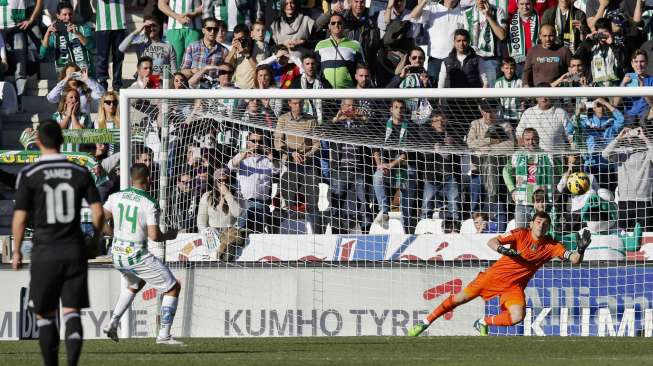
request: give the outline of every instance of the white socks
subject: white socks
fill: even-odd
[[[111,319],[111,327],[117,327],[119,323],[121,317],[128,308],[132,302],[135,297],[135,294],[127,288],[123,288],[114,309],[114,312]]]
[[[160,328],[158,338],[162,339],[170,337],[170,330],[177,308],[178,299],[179,298],[165,295],[164,294],[161,305]]]

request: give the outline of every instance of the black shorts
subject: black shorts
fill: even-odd
[[[89,307],[89,300],[87,279],[88,263],[85,260],[81,261],[42,261],[32,262],[30,268],[30,306],[36,314],[44,314],[59,308],[59,300],[60,298],[62,307],[75,308],[80,309]]]

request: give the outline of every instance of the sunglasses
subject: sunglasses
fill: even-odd
[[[207,27],[203,28],[205,29],[209,32],[216,32],[220,29],[217,27]]]
[[[333,25],[341,25],[344,23],[340,22],[331,22],[328,24]]]
[[[232,75],[233,73],[233,71],[229,70],[218,70],[218,76],[223,75]]]
[[[189,180],[181,180],[180,183],[183,184],[190,184],[191,181]]]
[[[413,60],[423,60],[426,58],[422,56],[411,56],[410,59]]]
[[[258,143],[258,144],[262,143],[262,140],[260,139],[249,139],[250,142],[254,143]]]
[[[113,105],[117,104],[117,101],[113,100],[106,100],[105,99],[104,104],[109,105]]]

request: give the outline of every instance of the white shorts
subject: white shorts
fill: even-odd
[[[132,265],[128,265],[121,267],[115,266],[121,273],[123,277],[127,280],[129,288],[136,290],[138,289],[140,281],[143,280],[148,284],[155,288],[159,291],[163,293],[170,291],[175,285],[177,281],[176,279],[168,267],[158,258],[150,254],[142,258],[141,261]]]

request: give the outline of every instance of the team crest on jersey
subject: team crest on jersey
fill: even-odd
[[[538,247],[537,243],[533,243],[530,248],[531,251],[533,252],[537,251]]]

